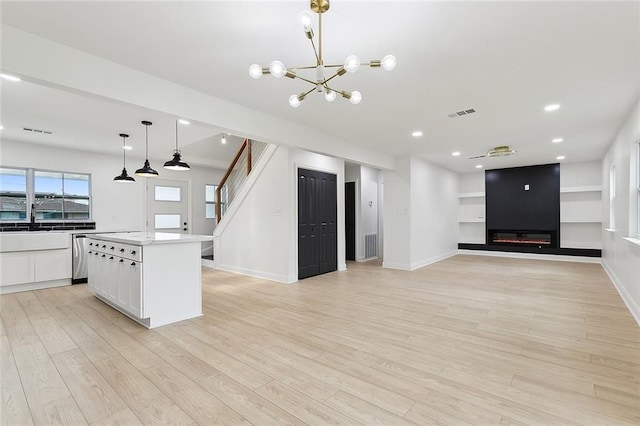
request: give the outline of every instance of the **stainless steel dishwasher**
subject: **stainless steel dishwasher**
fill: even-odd
[[[72,284],[87,283],[88,273],[87,259],[88,255],[88,240],[86,234],[74,234],[72,237]]]

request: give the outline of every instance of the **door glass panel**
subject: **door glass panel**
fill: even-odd
[[[155,229],[179,229],[181,226],[181,216],[178,214],[155,214]]]
[[[181,187],[159,186],[155,186],[155,201],[168,201],[181,202]]]

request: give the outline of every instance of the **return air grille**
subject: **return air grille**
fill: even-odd
[[[50,135],[54,132],[46,130],[23,127],[23,130],[29,132],[44,134]]]
[[[469,108],[471,109],[467,109],[448,114],[448,117],[451,118],[455,118],[464,116],[475,113],[477,111],[473,108]]]

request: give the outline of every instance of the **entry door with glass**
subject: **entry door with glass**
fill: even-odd
[[[189,205],[188,182],[182,181],[163,179],[148,179],[147,186],[147,229],[151,232],[160,232],[179,233],[186,234],[190,233],[190,227],[188,221],[188,209]]]

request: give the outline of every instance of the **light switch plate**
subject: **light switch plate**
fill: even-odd
[[[524,190],[527,191],[531,188],[530,187],[527,183],[525,186],[524,184]]]

